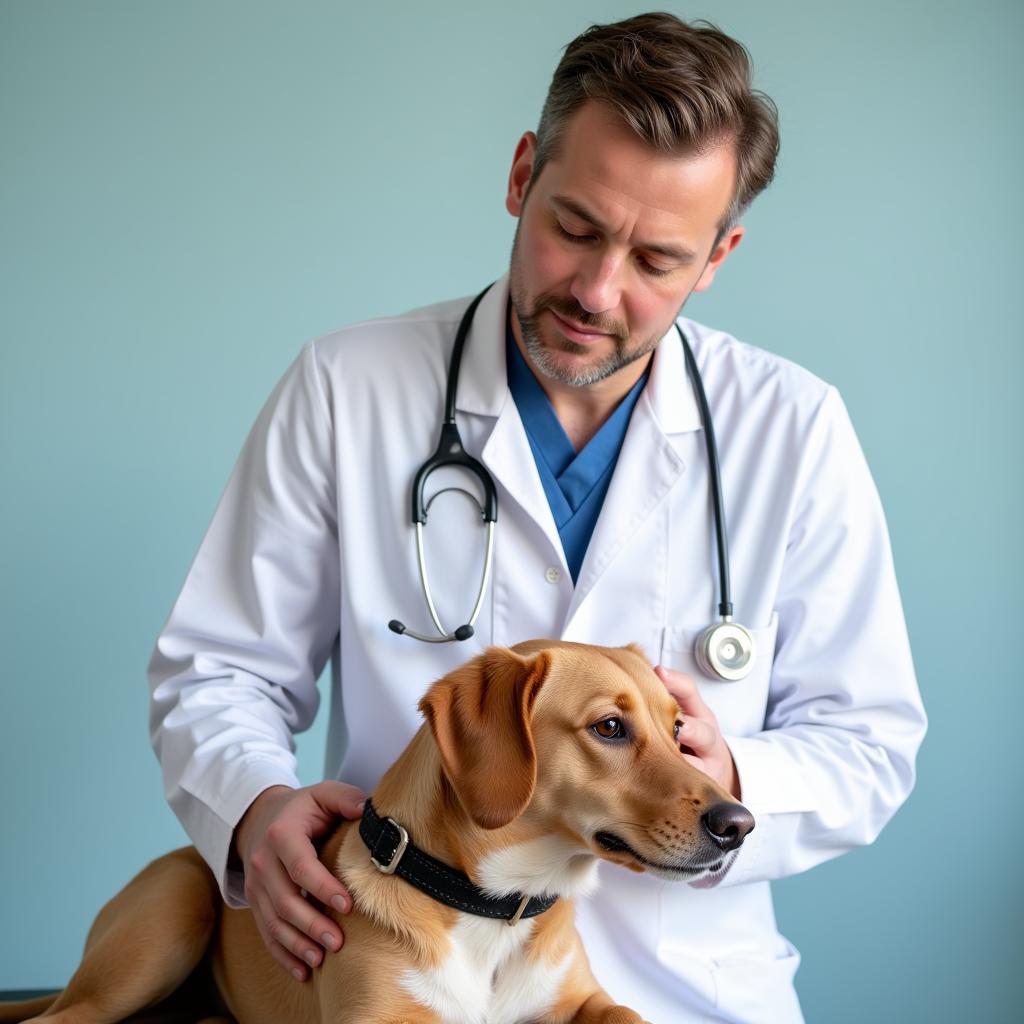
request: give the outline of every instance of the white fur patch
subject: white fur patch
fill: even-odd
[[[528,963],[521,957],[513,958],[506,968],[499,971],[492,1008],[487,1018],[487,1024],[519,1024],[543,1020],[547,1012],[555,1002],[572,961],[572,954],[567,954],[558,964]]]
[[[522,953],[533,931],[534,919],[527,919],[510,928],[507,922],[462,914],[449,934],[452,950],[442,966],[432,971],[404,971],[400,982],[415,999],[450,1024],[513,1024],[541,1019],[557,997],[572,960],[571,952],[560,963],[528,962]],[[476,867],[481,887],[493,896],[515,893],[572,897],[590,894],[598,885],[598,859],[560,837],[547,836],[488,854]]]
[[[448,1024],[514,1024],[541,1019],[555,1000],[573,957],[569,953],[559,964],[528,963],[521,953],[533,930],[533,921],[528,919],[511,928],[505,921],[462,915],[449,935],[452,943],[451,953],[442,966],[434,971],[404,971],[400,981],[413,998],[437,1014]]]
[[[518,892],[534,896],[548,894],[571,898],[590,895],[598,886],[598,859],[592,854],[581,852],[578,846],[559,836],[544,836],[525,843],[504,848],[487,855],[476,867],[481,887],[491,895],[502,896]]]

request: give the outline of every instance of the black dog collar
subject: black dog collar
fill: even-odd
[[[407,831],[391,818],[381,818],[370,801],[366,800],[358,831],[370,852],[371,861],[383,874],[396,874],[434,899],[456,909],[478,916],[505,920],[512,926],[522,918],[534,917],[549,909],[557,901],[557,896],[530,897],[519,893],[499,898],[488,895],[473,883],[467,875],[444,864],[418,848],[410,841]]]

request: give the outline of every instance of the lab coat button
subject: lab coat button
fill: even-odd
[[[545,578],[549,583],[556,584],[560,581],[562,573],[557,567],[550,567],[546,569]]]

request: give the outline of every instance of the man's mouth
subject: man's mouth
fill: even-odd
[[[592,344],[610,336],[608,333],[579,325],[557,313],[553,308],[547,307],[555,320],[556,326],[568,339],[581,344]]]

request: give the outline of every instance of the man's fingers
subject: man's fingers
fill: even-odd
[[[252,914],[264,943],[274,960],[299,981],[303,981],[307,978],[308,966],[291,952],[287,946],[300,950],[298,933],[277,916],[272,900],[266,891],[262,890],[257,894],[246,893]]]
[[[678,735],[678,742],[683,746],[690,748],[698,757],[703,758],[713,753],[718,743],[718,732],[716,727],[709,722],[696,718],[690,717],[684,719]]]
[[[348,912],[352,905],[352,899],[346,888],[319,860],[314,847],[307,837],[289,832],[275,840],[274,848],[296,889],[301,888],[314,895],[326,906],[330,906],[342,913]],[[337,926],[332,924],[327,930],[333,935]]]
[[[319,966],[323,958],[325,945],[331,951],[337,950],[343,942],[343,935],[336,924],[318,911],[302,896],[286,872],[283,864],[277,862],[268,869],[265,889],[259,901],[267,932],[273,941],[312,967]],[[294,975],[294,963],[288,965]]]
[[[311,903],[297,892],[291,890],[277,902],[278,915],[316,944],[314,951],[318,965],[322,946],[334,952],[343,944],[343,934],[335,923],[317,910]],[[308,942],[304,940],[299,952],[308,963]]]
[[[245,894],[264,942],[274,959],[299,980],[306,980],[309,968],[321,965],[326,950],[334,951],[342,947],[344,936],[327,907],[344,914],[352,909],[352,898],[346,888],[319,859],[312,840],[336,826],[340,818],[360,816],[365,795],[356,787],[331,780],[288,795],[259,820],[263,837],[245,857]],[[261,824],[269,816],[269,825]]]
[[[690,675],[660,666],[655,666],[655,672],[668,691],[673,697],[685,715],[698,716],[704,715],[707,710],[696,684]]]
[[[310,792],[324,809],[348,819],[360,818],[362,814],[362,806],[366,799],[365,794],[356,787],[336,780],[326,780],[310,787]]]

